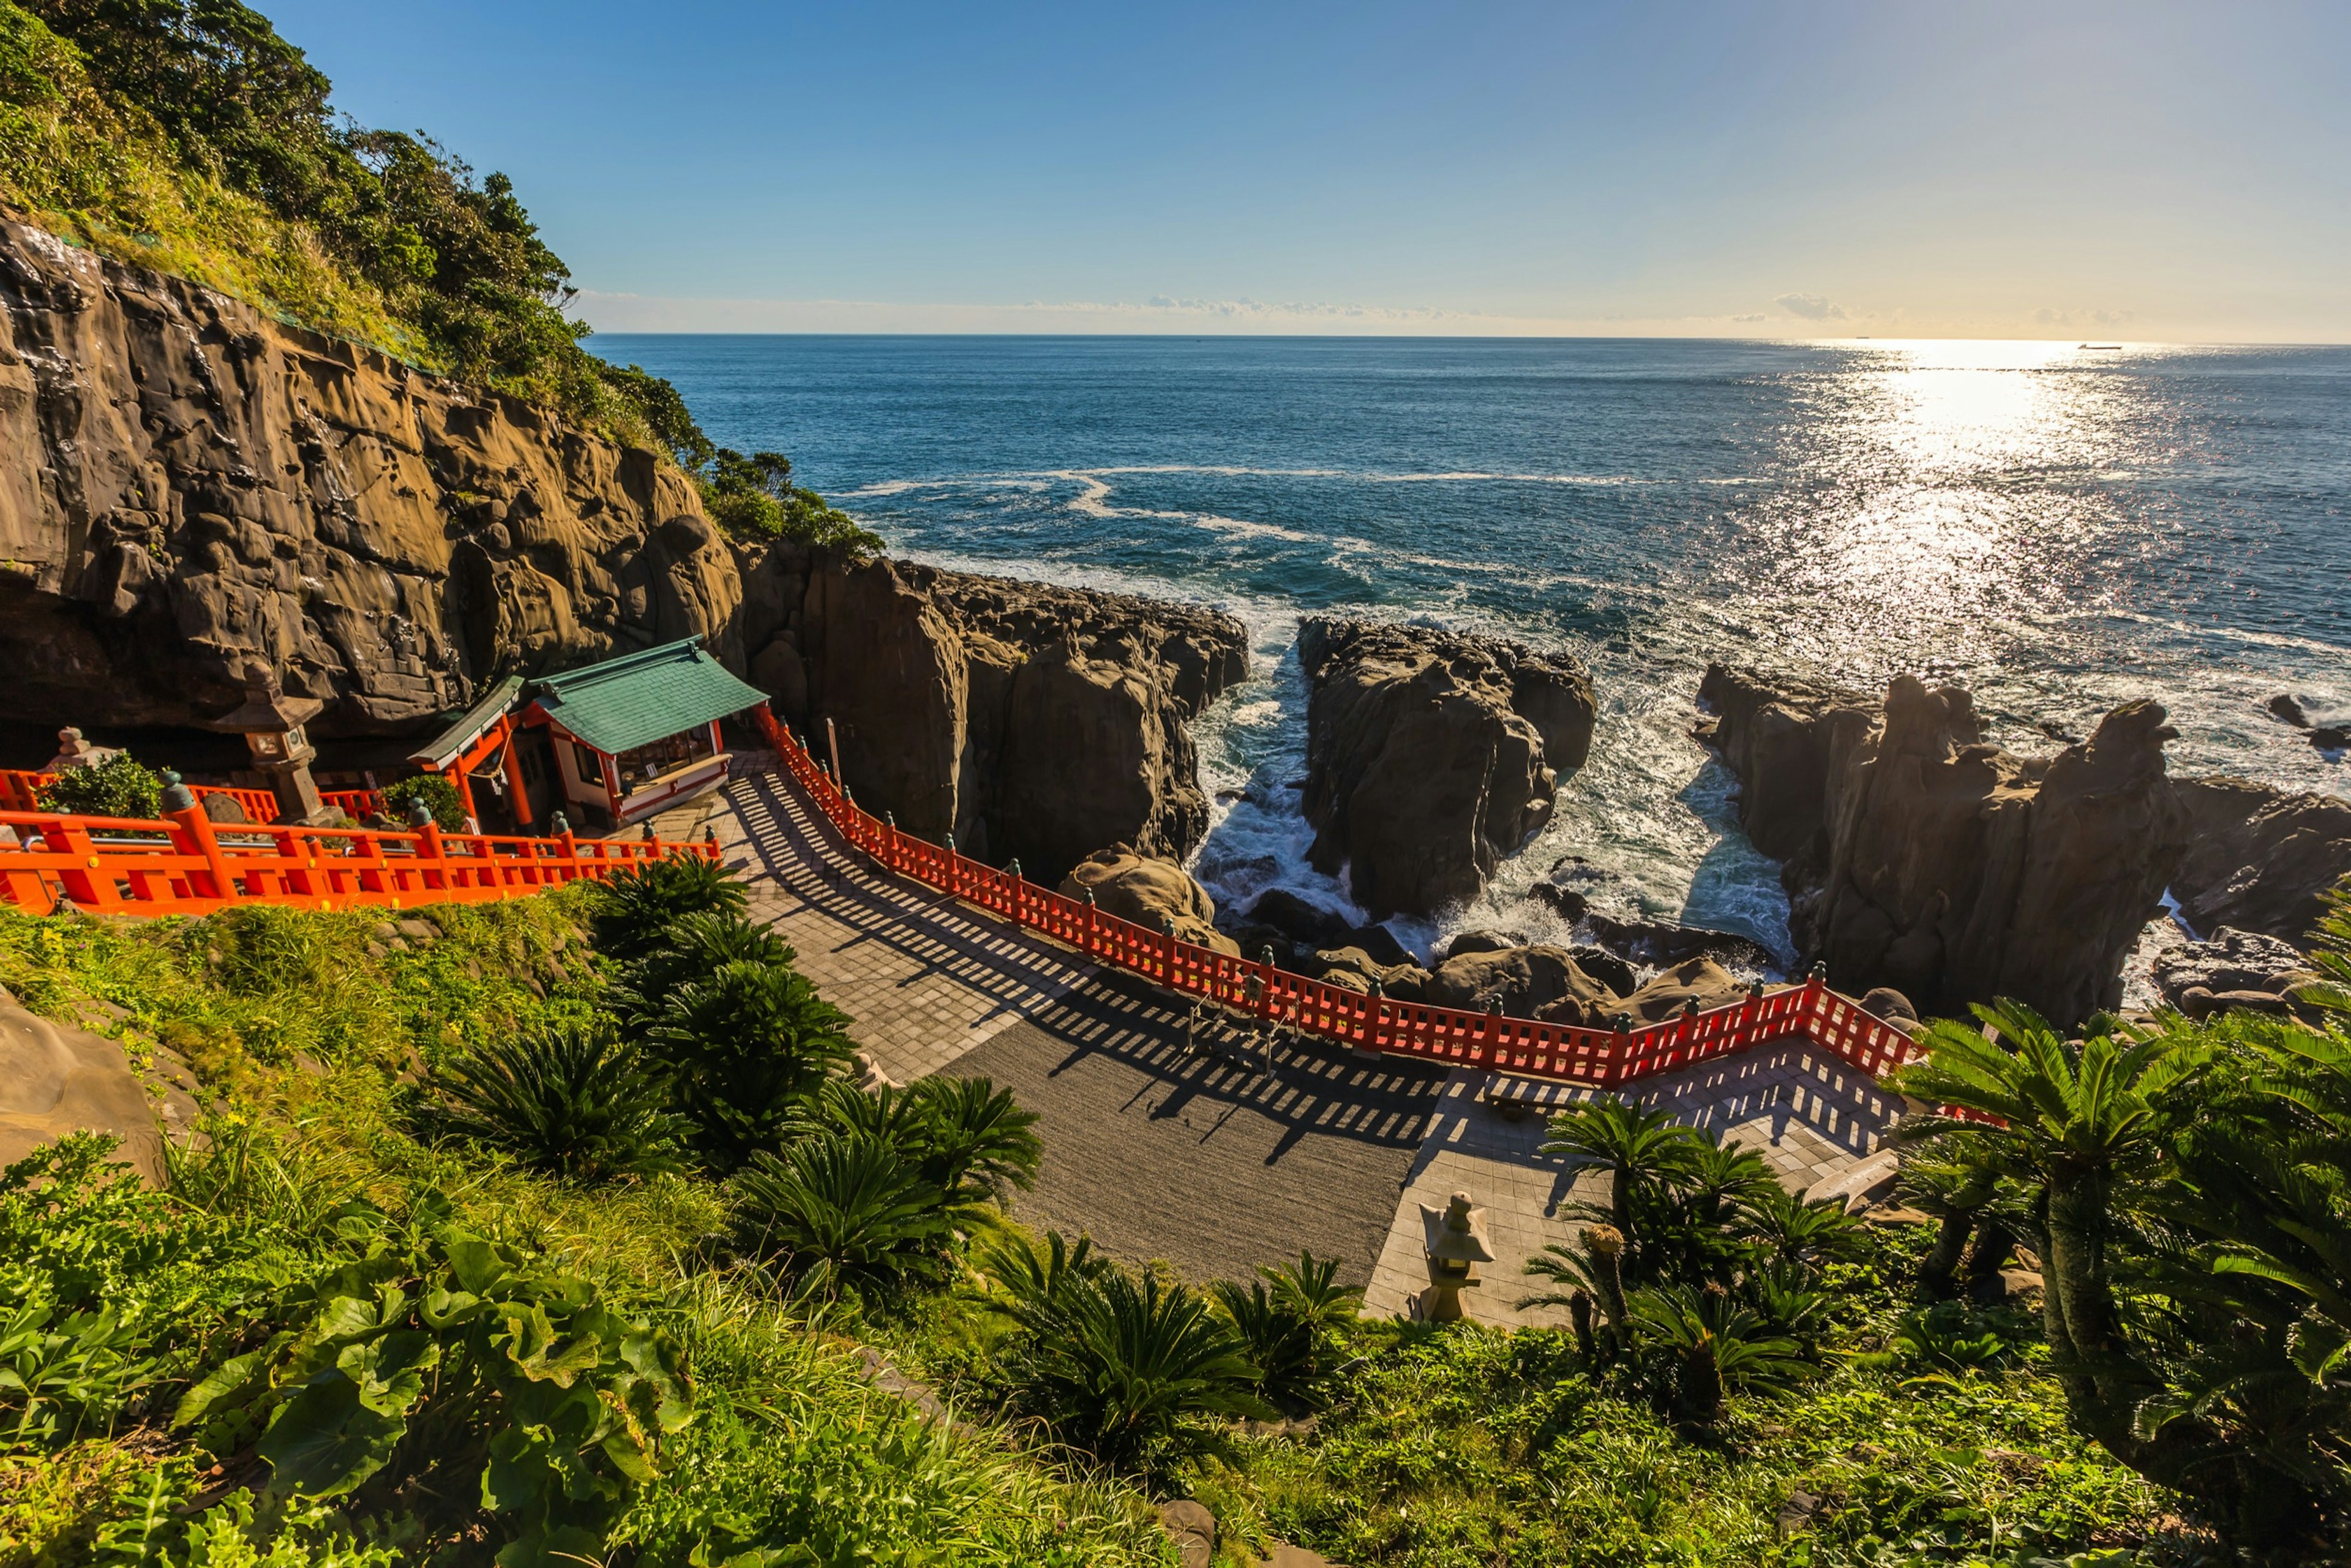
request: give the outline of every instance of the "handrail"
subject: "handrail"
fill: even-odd
[[[40,791],[58,779],[55,772],[0,769],[0,810],[30,812],[41,811]],[[191,785],[196,797],[221,796],[236,800],[249,821],[264,823],[274,821],[279,812],[278,801],[270,791],[234,787]]]
[[[214,823],[199,804],[151,819],[115,819],[0,810],[0,826],[13,830],[20,848],[0,847],[0,902],[38,914],[48,914],[63,898],[86,912],[147,915],[206,914],[244,904],[267,904],[329,911],[360,905],[415,906],[433,904],[484,902],[524,896],[583,879],[596,880],[672,856],[719,857],[716,841],[581,840],[569,832],[545,839],[443,832],[432,823],[406,831]]]
[[[1829,988],[1817,973],[1802,986],[1750,994],[1738,1003],[1624,1030],[1584,1028],[1395,1000],[1325,983],[1155,932],[906,833],[862,810],[765,705],[750,710],[753,721],[794,779],[849,842],[884,866],[1167,988],[1360,1050],[1444,1064],[1564,1080],[1606,1088],[1799,1036],[1876,1078],[1921,1053],[1910,1037]]]

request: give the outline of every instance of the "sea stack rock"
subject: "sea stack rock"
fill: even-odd
[[[1589,677],[1576,663],[1502,639],[1320,616],[1302,624],[1298,646],[1310,689],[1305,814],[1317,831],[1310,856],[1322,871],[1347,866],[1352,894],[1379,919],[1399,913],[1428,913],[1475,896],[1501,858],[1516,852],[1550,817],[1558,779],[1582,766],[1589,752],[1596,710]]]
[[[1792,931],[1806,960],[1825,960],[1833,984],[1854,994],[1881,985],[1901,990],[1931,1016],[2004,997],[2024,1001],[2064,1027],[2120,1002],[2122,964],[2187,852],[2190,818],[2164,773],[2163,743],[2174,736],[2158,704],[2139,700],[2115,709],[2087,740],[2047,759],[2019,758],[1986,742],[1969,693],[1897,677],[1876,725],[1860,729],[1855,699],[1715,669],[1701,695],[1724,695],[1710,737],[1742,781],[1742,817],[1764,828],[1758,846],[1780,856],[1792,901]],[[1808,824],[1802,810],[1817,788],[1821,816]]]
[[[963,852],[1000,864],[1017,856],[1032,880],[1052,884],[1105,843],[1125,843],[1143,855],[1180,862],[1206,832],[1209,816],[1188,723],[1247,672],[1247,631],[1234,617],[1203,607],[961,573],[885,559],[853,559],[788,541],[739,552],[745,600],[740,633],[750,674],[788,718],[820,735],[830,719],[846,779],[862,805],[936,842],[951,831]]]

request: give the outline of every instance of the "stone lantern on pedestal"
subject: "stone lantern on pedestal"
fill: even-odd
[[[1425,1319],[1434,1322],[1458,1321],[1468,1315],[1459,1292],[1480,1283],[1474,1266],[1496,1259],[1490,1246],[1486,1208],[1473,1207],[1468,1194],[1457,1192],[1442,1210],[1425,1205],[1420,1206],[1425,1235],[1425,1252],[1431,1286],[1424,1297]]]
[[[319,826],[336,815],[321,800],[308,768],[317,754],[303,727],[326,706],[319,699],[286,697],[274,668],[256,664],[246,672],[246,703],[214,724],[213,728],[243,734],[256,767],[266,779],[279,807],[279,822]]]

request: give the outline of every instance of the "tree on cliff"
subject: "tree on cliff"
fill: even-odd
[[[0,156],[0,194],[133,258],[255,294],[319,326],[368,337],[445,371],[544,403],[585,424],[676,453],[663,416],[684,406],[657,377],[617,374],[578,346],[589,329],[565,313],[573,293],[567,267],[544,242],[505,174],[482,177],[427,137],[358,126],[331,110],[329,81],[256,10],[226,0],[0,0],[0,106],[34,155],[22,165]]]

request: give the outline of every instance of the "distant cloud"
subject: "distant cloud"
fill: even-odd
[[[1768,319],[1766,313],[1757,312],[1753,313],[1733,315],[1729,319],[1737,323],[1757,323]]]
[[[2137,319],[2137,312],[2100,308],[2057,308],[2043,307],[2033,311],[2033,320],[2041,326],[2071,329],[2086,327],[2107,328],[2122,326]]]
[[[1847,314],[1844,308],[1817,294],[1800,292],[1794,292],[1776,297],[1772,302],[1785,312],[1804,319],[1817,321],[1845,319]]]

